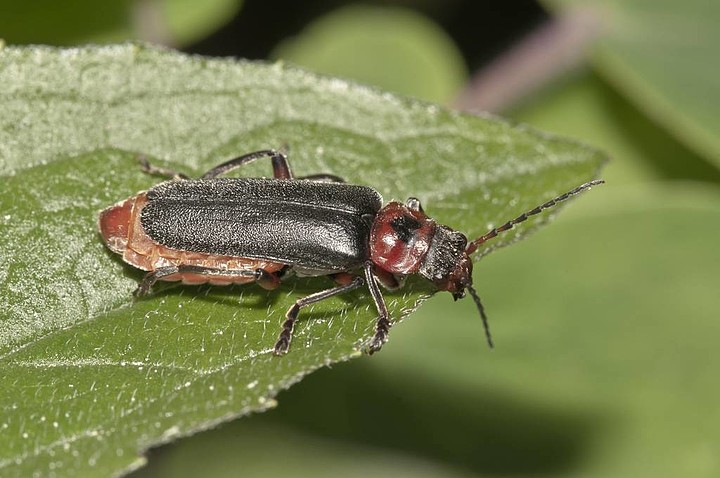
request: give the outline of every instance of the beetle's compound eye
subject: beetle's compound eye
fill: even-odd
[[[132,214],[133,200],[131,199],[118,203],[102,211],[99,217],[99,227],[101,235],[107,245],[113,252],[122,254],[125,249],[128,240],[129,226]]]
[[[435,224],[420,211],[411,209],[406,206],[396,202],[392,202],[382,209],[376,217],[371,234],[371,258],[374,263],[383,269],[395,274],[411,274],[417,272],[428,251],[435,228]]]

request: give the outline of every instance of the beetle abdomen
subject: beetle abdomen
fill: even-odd
[[[383,200],[373,188],[337,183],[249,178],[227,179],[168,181],[147,191],[148,202],[142,210],[140,219],[142,227],[150,238],[166,247],[186,251],[273,261],[292,265],[306,270],[337,271],[351,269],[360,265],[369,257],[369,236],[372,219],[381,206]]]

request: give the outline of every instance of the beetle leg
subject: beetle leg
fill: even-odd
[[[170,266],[159,268],[147,274],[134,293],[136,297],[141,297],[147,295],[154,284],[161,278],[176,274],[193,274],[211,277],[211,276],[251,277],[263,288],[267,290],[272,290],[276,288],[280,285],[280,277],[276,275],[259,268],[254,270],[232,270],[212,268],[202,266],[186,265]]]
[[[146,274],[142,281],[134,292],[134,296],[139,298],[148,294],[155,282],[163,277],[169,276],[179,272],[178,266],[168,266],[155,269],[155,270]]]
[[[229,172],[262,157],[269,157],[271,160],[275,179],[292,179],[293,177],[289,164],[285,155],[274,150],[260,150],[230,160],[215,167],[204,174],[200,179],[210,179]]]
[[[367,349],[369,354],[379,351],[386,341],[391,325],[387,308],[383,297],[373,273],[374,264],[370,261],[367,261],[364,268],[367,285],[378,311],[379,316],[376,325],[376,332]]]
[[[203,266],[185,265],[177,266],[178,273],[182,274],[187,273],[211,277],[212,276],[252,277],[261,287],[267,290],[272,290],[276,288],[280,285],[280,280],[279,276],[268,272],[260,268],[253,270],[239,270],[211,268]]]
[[[152,165],[144,155],[139,155],[137,159],[141,166],[141,170],[146,173],[150,174],[155,175],[165,176],[175,180],[180,180],[189,179],[191,178],[183,173],[177,172],[173,170]]]
[[[356,289],[364,284],[364,279],[357,275],[350,283],[315,293],[298,300],[286,313],[286,319],[282,326],[282,330],[273,350],[275,355],[283,355],[288,351],[290,344],[295,323],[298,317],[299,312],[302,307],[321,301],[330,297]]]

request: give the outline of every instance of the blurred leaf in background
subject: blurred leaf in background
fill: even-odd
[[[352,79],[359,82],[377,86],[390,91],[430,101],[447,103],[456,95],[467,79],[467,73],[462,56],[450,38],[432,21],[411,10],[353,5],[332,12],[308,25],[300,35],[286,40],[277,47],[272,56],[279,59],[284,59],[318,72]]]
[[[231,19],[241,8],[243,0],[115,0],[111,1],[77,0],[56,1],[52,0],[34,0],[25,2],[12,0],[0,0],[0,37],[10,44],[33,44],[72,45],[88,43],[107,43],[135,39],[158,42],[178,46],[197,41]]]
[[[583,139],[589,143],[602,145],[613,157],[604,174],[610,185],[631,185],[637,188],[656,186],[656,181],[693,180],[720,184],[720,170],[695,151],[668,134],[666,130],[647,117],[598,75],[591,72],[583,72],[572,76],[532,99],[507,112],[510,116],[520,121],[560,134]]]
[[[720,96],[720,63],[717,59],[720,52],[720,30],[717,26],[720,18],[720,2],[712,0],[691,0],[680,2],[672,0],[649,1],[645,0],[544,0],[557,11],[584,9],[598,18],[601,26],[601,33],[592,61],[597,68],[629,101],[690,148],[714,163],[720,169],[720,118],[717,107]]]

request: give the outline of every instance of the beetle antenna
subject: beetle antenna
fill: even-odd
[[[526,220],[531,216],[535,215],[546,209],[550,208],[563,201],[594,186],[605,183],[603,180],[594,180],[577,187],[526,212],[514,219],[509,221],[501,226],[491,230],[484,235],[471,242],[466,249],[467,254],[471,254],[477,250],[478,246],[495,237],[500,233],[504,232],[511,229],[516,225]]]
[[[469,291],[475,302],[481,317],[486,336],[487,342],[490,348],[494,348],[493,342],[489,327],[488,319],[486,315],[480,298],[476,291],[472,286],[468,286],[467,289]]]

